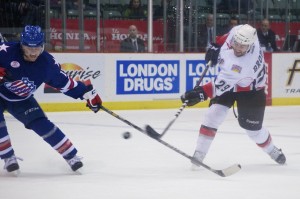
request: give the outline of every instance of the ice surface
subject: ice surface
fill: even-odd
[[[34,133],[26,129],[10,115],[6,114],[7,124],[16,155],[25,159],[20,163],[21,171],[19,177],[13,177],[4,170],[0,170],[0,199],[7,199],[148,199],[283,199],[300,199],[300,131],[300,106],[288,106],[286,107],[267,107],[264,125],[271,133],[275,145],[282,149],[287,158],[287,164],[283,166],[278,165],[251,141],[240,127],[232,112],[229,113],[225,121],[220,128],[216,137],[204,162],[213,168],[221,169],[236,163],[242,164],[242,170],[233,176],[223,178],[203,168],[193,171],[189,160],[139,132],[103,111],[96,114],[89,112],[79,112],[47,113],[48,117],[69,137],[79,151],[79,155],[83,157],[84,167],[81,175],[75,174],[61,157],[39,137]],[[163,138],[167,142],[187,153],[192,155],[195,146],[199,128],[206,110],[186,108]],[[163,131],[169,121],[173,119],[177,109],[169,109],[167,110],[147,110],[113,111],[120,116],[141,127],[148,123],[159,132]],[[122,138],[122,133],[129,130],[133,136],[127,140]],[[4,162],[0,160],[0,167],[4,166]]]

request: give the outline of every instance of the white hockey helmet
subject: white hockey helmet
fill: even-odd
[[[257,32],[256,29],[251,26],[247,24],[243,25],[238,29],[234,35],[234,41],[242,45],[249,45],[249,46],[253,44],[254,43],[257,36],[256,37]]]

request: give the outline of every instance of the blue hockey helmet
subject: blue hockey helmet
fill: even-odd
[[[23,31],[21,34],[21,44],[25,46],[32,47],[39,47],[43,46],[44,42],[44,34],[39,26],[34,26],[28,25],[26,26],[25,26]]]

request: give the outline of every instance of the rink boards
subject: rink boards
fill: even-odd
[[[91,81],[100,94],[102,99],[106,106],[112,109],[144,109],[167,108],[176,108],[181,106],[180,95],[187,90],[192,89],[205,67],[204,54],[187,54],[183,53],[171,54],[138,54],[116,53],[110,54],[100,53],[54,53],[53,56],[61,65],[66,74],[76,80],[85,81]],[[265,57],[268,75],[267,100],[268,105],[300,105],[300,57],[298,53],[265,53]],[[84,104],[81,100],[75,100],[60,93],[46,85],[42,85],[37,91],[35,95],[38,100],[46,111],[70,111],[87,110]],[[216,68],[210,68],[204,77],[203,82],[213,81],[220,69]],[[208,102],[198,104],[196,107],[206,107]]]

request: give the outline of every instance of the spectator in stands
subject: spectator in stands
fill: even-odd
[[[260,28],[257,31],[258,38],[261,46],[265,51],[271,52],[275,51],[274,52],[278,51],[277,45],[276,44],[275,33],[270,28],[270,24],[268,19],[263,19],[261,22]]]
[[[223,27],[221,33],[221,35],[226,34],[234,27],[238,25],[239,25],[239,20],[236,16],[232,16],[229,20],[228,24]]]
[[[238,13],[238,12],[239,6],[240,8],[240,13],[246,13],[246,12],[248,9],[248,1],[234,0],[220,0],[218,4],[217,5],[217,10],[218,8],[219,12],[226,13]],[[211,4],[212,6],[214,1],[210,0]],[[240,6],[239,5],[240,2]]]
[[[29,22],[29,24],[33,24],[35,23],[31,20],[35,20],[34,19],[32,16],[36,15],[31,12],[34,12],[35,10],[31,8],[33,8],[31,3],[27,1],[20,1],[20,2],[17,6],[17,13],[19,13],[20,18],[22,26]]]
[[[31,3],[32,4],[36,6],[45,6],[45,1],[41,0],[29,0]]]
[[[164,8],[163,5],[163,0],[161,0],[161,5],[154,10],[154,14],[153,15],[154,19],[164,18],[163,17]]]
[[[168,11],[168,6],[167,4],[170,3],[169,1],[165,0],[161,0],[161,2],[160,6],[155,9],[154,12],[153,17],[154,15],[154,19],[158,19],[163,18],[164,10],[164,2],[168,2],[166,4],[167,6],[167,13]]]
[[[128,38],[125,39],[121,42],[120,47],[120,52],[145,52],[145,48],[144,41],[141,39],[137,37],[138,31],[136,26],[134,25],[130,25],[129,28],[129,33]]]
[[[70,7],[73,9],[74,9],[78,10],[80,6],[80,1],[78,0],[72,0],[71,3]],[[86,5],[85,5],[83,2],[82,7],[84,11]]]
[[[210,47],[214,40],[213,36],[214,26],[213,22],[214,18],[213,14],[208,14],[206,18],[206,20],[205,24],[200,26],[199,28],[199,32],[198,45],[200,52],[206,52],[206,50]]]
[[[65,3],[65,5],[67,10],[70,9],[78,9],[78,4],[80,3],[76,0],[66,0]],[[54,8],[61,9],[62,5],[62,1],[60,0],[50,0],[51,9],[52,8]]]
[[[50,0],[50,5],[53,6],[59,6],[57,5],[61,6],[61,0]]]
[[[43,22],[41,21],[41,17],[39,17],[38,13],[40,12],[39,7],[31,3],[31,1],[27,0],[20,0],[18,1],[8,1],[8,3],[7,5],[10,10],[11,19],[13,19],[13,23],[15,27],[22,27],[26,25],[24,24],[29,24],[38,25],[42,26]]]
[[[131,18],[143,18],[147,17],[147,11],[142,7],[141,0],[130,0],[129,6],[128,7],[125,11],[123,15],[124,17]]]

